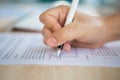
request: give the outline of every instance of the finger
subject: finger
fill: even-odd
[[[40,15],[40,21],[44,23],[47,27],[53,31],[54,31],[61,27],[61,25],[62,27],[65,21],[66,17],[66,16],[68,12],[69,7],[67,6],[60,6],[53,8],[46,11]]]
[[[60,28],[62,27],[60,25],[55,18],[48,14],[44,14],[42,15],[41,15],[40,19],[42,23],[43,21],[43,25],[44,23],[46,27],[50,29],[50,30],[54,32],[55,31],[59,29]]]
[[[62,44],[68,41],[70,41],[76,38],[78,34],[76,33],[78,32],[76,27],[75,27],[73,23],[70,24],[60,29],[53,33],[53,35],[55,38],[57,42],[55,46],[57,46]]]
[[[71,50],[71,46],[69,42],[65,42],[67,43],[64,43],[63,49],[67,51],[70,51]]]
[[[50,29],[53,31],[54,31],[59,28],[61,27],[59,23],[58,24],[58,20],[59,12],[56,13],[55,10],[51,9],[48,10],[40,15],[40,20],[43,24],[44,22],[44,26],[45,25]]]
[[[47,42],[47,40],[52,36],[52,32],[47,28],[45,26],[42,30],[43,40],[46,45],[48,45]]]

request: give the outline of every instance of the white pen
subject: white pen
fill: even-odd
[[[80,0],[72,0],[72,3],[68,14],[67,17],[66,21],[64,26],[65,26],[71,23],[73,19],[78,5],[79,1]],[[64,45],[63,43],[62,45],[58,46],[57,56],[59,56],[61,53],[62,49]]]

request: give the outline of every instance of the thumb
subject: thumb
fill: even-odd
[[[77,36],[77,32],[79,31],[76,31],[76,29],[73,23],[72,23],[68,25],[62,28],[61,28],[53,33],[53,35],[48,41],[48,45],[52,43],[52,45],[50,46],[55,47],[64,43],[68,41],[70,41],[76,38]],[[53,44],[53,42],[54,42],[54,43]]]

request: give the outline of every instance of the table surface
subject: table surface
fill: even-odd
[[[83,66],[85,67],[77,66],[51,66],[29,65],[0,65],[0,80],[120,80],[120,68],[107,68],[103,67],[105,68],[97,67],[87,67]]]
[[[51,66],[35,65],[0,65],[0,80],[120,80],[120,68],[101,67],[96,67],[80,66]],[[0,23],[4,23],[2,24],[0,24],[0,26],[3,26],[3,24],[6,25],[8,24],[13,20],[15,19],[9,19],[3,20],[4,19],[0,20]],[[4,30],[0,28],[1,32],[2,31]],[[6,27],[5,29],[7,29]]]

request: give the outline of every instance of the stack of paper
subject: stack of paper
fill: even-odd
[[[49,65],[64,65],[81,66],[99,66],[116,67],[120,67],[120,41],[118,41],[106,44],[106,45],[101,48],[97,49],[79,48],[71,48],[73,49],[69,52],[63,51],[60,57],[58,57],[56,56],[57,50],[46,46],[43,42],[42,39],[43,38],[41,34],[35,33],[10,33],[12,34],[6,33],[1,33],[0,36],[0,64],[32,64]]]

